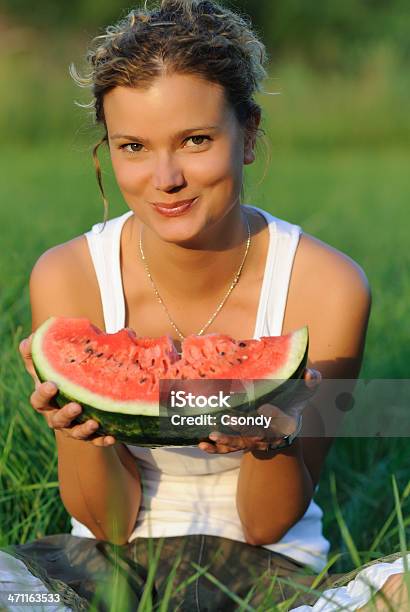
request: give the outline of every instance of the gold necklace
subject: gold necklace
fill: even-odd
[[[246,250],[240,266],[230,287],[224,298],[220,303],[215,311],[208,321],[196,335],[201,336],[212,323],[226,302],[239,280],[246,258],[248,254],[251,241],[251,233],[248,218],[245,216],[248,230],[248,236]],[[153,288],[158,301],[163,307],[172,326],[182,341],[186,338],[180,331],[172,319],[166,306],[159,293],[150,273],[144,252],[142,246],[142,239],[143,227],[141,226],[139,245],[142,259],[148,276]]]

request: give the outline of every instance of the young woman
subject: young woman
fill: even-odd
[[[262,111],[253,98],[264,77],[265,48],[245,19],[211,1],[163,0],[158,10],[137,9],[97,39],[88,57],[91,71],[85,79],[73,72],[80,84],[92,87],[95,116],[105,134],[94,150],[98,181],[104,195],[97,155],[99,145],[108,145],[115,176],[130,211],[44,253],[33,267],[30,284],[33,331],[50,316],[85,317],[110,334],[126,326],[143,336],[171,335],[177,345],[189,334],[224,333],[238,339],[284,334],[308,324],[310,334],[309,367],[304,378],[354,379],[359,375],[371,301],[369,285],[362,269],[346,255],[306,233],[301,228],[242,201],[243,166],[254,162]],[[95,436],[96,422],[72,425],[82,406],[71,403],[57,410],[52,402],[57,387],[51,382],[40,384],[32,367],[29,338],[20,348],[36,387],[31,399],[32,406],[43,415],[56,434],[61,498],[73,521],[72,535],[44,537],[41,554],[34,555],[35,547],[18,547],[21,554],[33,554],[40,565],[84,596],[91,597],[106,559],[107,543],[121,544],[134,564],[134,577],[143,578],[148,566],[148,538],[165,538],[154,584],[159,597],[177,553],[183,554],[175,584],[196,573],[190,562],[209,567],[209,572],[238,596],[245,597],[258,578],[266,586],[248,601],[258,606],[274,575],[299,577],[305,568],[312,575],[306,583],[325,567],[329,544],[322,534],[322,512],[313,498],[332,438],[299,436],[286,448],[281,437],[294,432],[298,419],[289,417],[275,428],[276,442],[257,436],[215,436],[193,448],[144,448],[121,444],[110,436]],[[208,579],[198,578],[172,600],[180,609],[235,609],[236,604]],[[317,431],[321,420],[313,400],[304,407],[304,431]],[[284,600],[290,590],[276,586],[270,602]],[[318,387],[317,395],[323,403],[327,397]],[[274,406],[263,407],[276,415]]]

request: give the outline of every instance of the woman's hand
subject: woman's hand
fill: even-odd
[[[55,430],[61,431],[65,435],[74,439],[88,441],[95,446],[101,447],[112,446],[117,442],[113,436],[96,436],[95,433],[99,426],[97,422],[91,419],[81,424],[72,424],[72,421],[82,412],[82,407],[73,401],[60,408],[56,407],[56,403],[52,403],[58,389],[55,383],[48,381],[41,383],[37,375],[32,360],[31,345],[33,333],[27,338],[22,340],[19,346],[19,350],[23,360],[26,369],[34,381],[35,389],[31,396],[30,401],[32,407],[40,414],[44,416],[49,427]]]
[[[265,430],[259,427],[229,426],[237,431],[239,435],[229,435],[219,432],[212,432],[209,437],[215,444],[204,442],[199,443],[199,448],[211,454],[224,454],[241,450],[246,451],[266,451],[269,445],[279,444],[284,436],[292,434],[296,429],[299,415],[303,412],[308,400],[314,393],[321,380],[321,375],[318,370],[310,369],[305,369],[303,377],[305,384],[304,388],[297,391],[294,401],[286,413],[275,405],[265,404],[258,408],[257,413],[268,418],[271,417],[270,426]]]

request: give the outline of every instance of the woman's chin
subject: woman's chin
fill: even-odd
[[[204,240],[204,235],[206,224],[204,219],[202,222],[198,219],[184,219],[181,217],[161,224],[154,220],[150,225],[152,230],[157,236],[157,237],[166,242],[178,244],[188,247],[198,245]]]

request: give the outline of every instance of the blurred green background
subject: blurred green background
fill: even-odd
[[[311,3],[304,0],[237,1],[228,5],[249,14],[267,46],[270,58],[269,75],[258,98],[264,109],[264,126],[269,143],[270,162],[262,145],[255,165],[246,168],[246,200],[302,227],[307,231],[351,256],[364,268],[373,290],[373,307],[362,374],[367,377],[409,378],[410,324],[407,316],[410,299],[409,211],[410,181],[409,165],[410,25],[409,4],[403,0],[319,0]],[[0,8],[0,162],[3,176],[0,185],[0,223],[2,248],[0,252],[0,440],[1,446],[0,541],[15,542],[69,529],[68,519],[58,495],[54,437],[28,403],[32,383],[25,375],[17,353],[18,341],[31,331],[27,281],[34,262],[44,250],[86,231],[104,216],[91,159],[91,146],[99,137],[89,112],[75,105],[75,101],[88,102],[90,93],[78,89],[69,77],[68,66],[73,61],[81,70],[88,42],[108,24],[125,14],[132,5],[120,0],[39,0],[33,5],[24,0],[4,0]],[[317,498],[325,511],[324,526],[334,550],[344,553],[333,571],[345,571],[355,563],[399,550],[399,529],[391,516],[394,506],[391,477],[394,473],[402,499],[405,532],[409,534],[409,453],[406,439],[337,439],[328,458]],[[107,184],[111,217],[127,210],[112,179],[108,159],[104,161],[104,179]],[[348,526],[341,530],[340,515]]]

